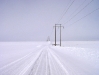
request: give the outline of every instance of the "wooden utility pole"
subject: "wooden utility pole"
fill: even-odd
[[[63,28],[65,27],[60,25],[60,47],[61,45],[61,27],[63,27]]]
[[[60,27],[60,47],[61,45],[61,27],[65,28],[63,27],[65,26],[61,26],[61,24],[55,24],[54,28],[55,26],[55,47],[56,45],[56,27]]]
[[[56,23],[54,27],[55,27],[55,44],[54,44],[56,47]]]

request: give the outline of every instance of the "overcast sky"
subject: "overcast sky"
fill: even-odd
[[[70,41],[75,40],[75,41],[80,40],[99,40],[99,10],[96,11],[84,18],[80,20],[79,19],[98,8],[99,8],[99,0],[62,0],[0,0],[0,41],[46,41],[48,36],[50,36],[51,40],[54,40],[54,30],[53,26],[56,24],[62,24],[63,27],[64,25],[64,29],[62,29],[62,40],[66,40]],[[57,27],[57,40],[59,40],[59,30]],[[88,4],[89,3],[91,4]],[[77,21],[78,20],[80,21]]]

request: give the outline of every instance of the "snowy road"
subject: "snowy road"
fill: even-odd
[[[55,74],[60,75],[68,75],[68,73],[61,63],[56,56],[51,53],[49,48],[50,47],[46,46],[45,47],[35,52],[33,52],[15,61],[5,66],[0,69],[0,75],[41,75],[39,74],[46,75],[57,75]]]
[[[44,46],[40,46],[40,48],[39,48],[35,50],[34,50],[28,54],[20,58],[19,59],[12,62],[7,65],[4,66],[0,68],[0,75],[99,75],[98,69],[96,69],[93,67],[89,65],[89,64],[77,59],[78,58],[73,57],[68,54],[66,54],[66,53],[56,49],[60,49],[59,48],[48,45],[42,45]]]

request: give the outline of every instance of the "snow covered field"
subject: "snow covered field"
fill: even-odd
[[[62,47],[56,46],[56,47],[51,45],[50,42],[0,42],[0,75],[99,75],[99,41],[65,41],[63,42],[62,43]]]

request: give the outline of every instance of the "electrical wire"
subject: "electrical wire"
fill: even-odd
[[[76,16],[83,10],[90,4],[95,0],[92,0],[85,6],[77,13],[66,22],[64,24],[68,23],[68,22],[74,18]]]
[[[95,0],[91,0],[88,4],[83,7],[80,11],[77,12],[79,13],[77,13],[71,18],[66,22],[63,24],[65,24],[71,20],[76,16],[82,11],[90,4],[93,3],[91,2]],[[91,14],[98,10],[99,10],[99,8],[96,9],[82,17],[71,24],[69,26],[73,25],[74,23],[78,22]],[[64,16],[68,11],[74,2],[76,0],[72,0],[74,1],[71,3],[66,11],[59,20],[58,22],[60,22],[60,19],[61,21]],[[84,3],[86,0],[84,0],[84,1],[75,11],[79,9]],[[53,28],[49,37],[51,37],[53,33],[54,29],[55,28]],[[73,11],[72,15],[74,13]]]
[[[77,22],[83,19],[96,11],[99,10],[99,8],[96,9],[82,17],[76,21],[69,25],[69,26],[72,25]]]
[[[77,9],[72,12],[71,17],[83,4],[87,1],[85,0],[84,0],[81,5],[78,6]]]
[[[65,12],[59,20],[58,23],[59,23],[61,19],[62,21],[62,19],[64,16],[68,11],[73,4],[75,0],[72,1],[72,2],[66,10]]]
[[[72,2],[66,10],[65,12],[59,20],[58,23],[60,22],[60,21],[68,11],[70,7],[71,7],[75,0],[72,1]],[[49,37],[51,37],[51,36],[53,32],[53,28],[51,32],[51,33]],[[70,1],[71,1],[72,0],[70,0]]]

